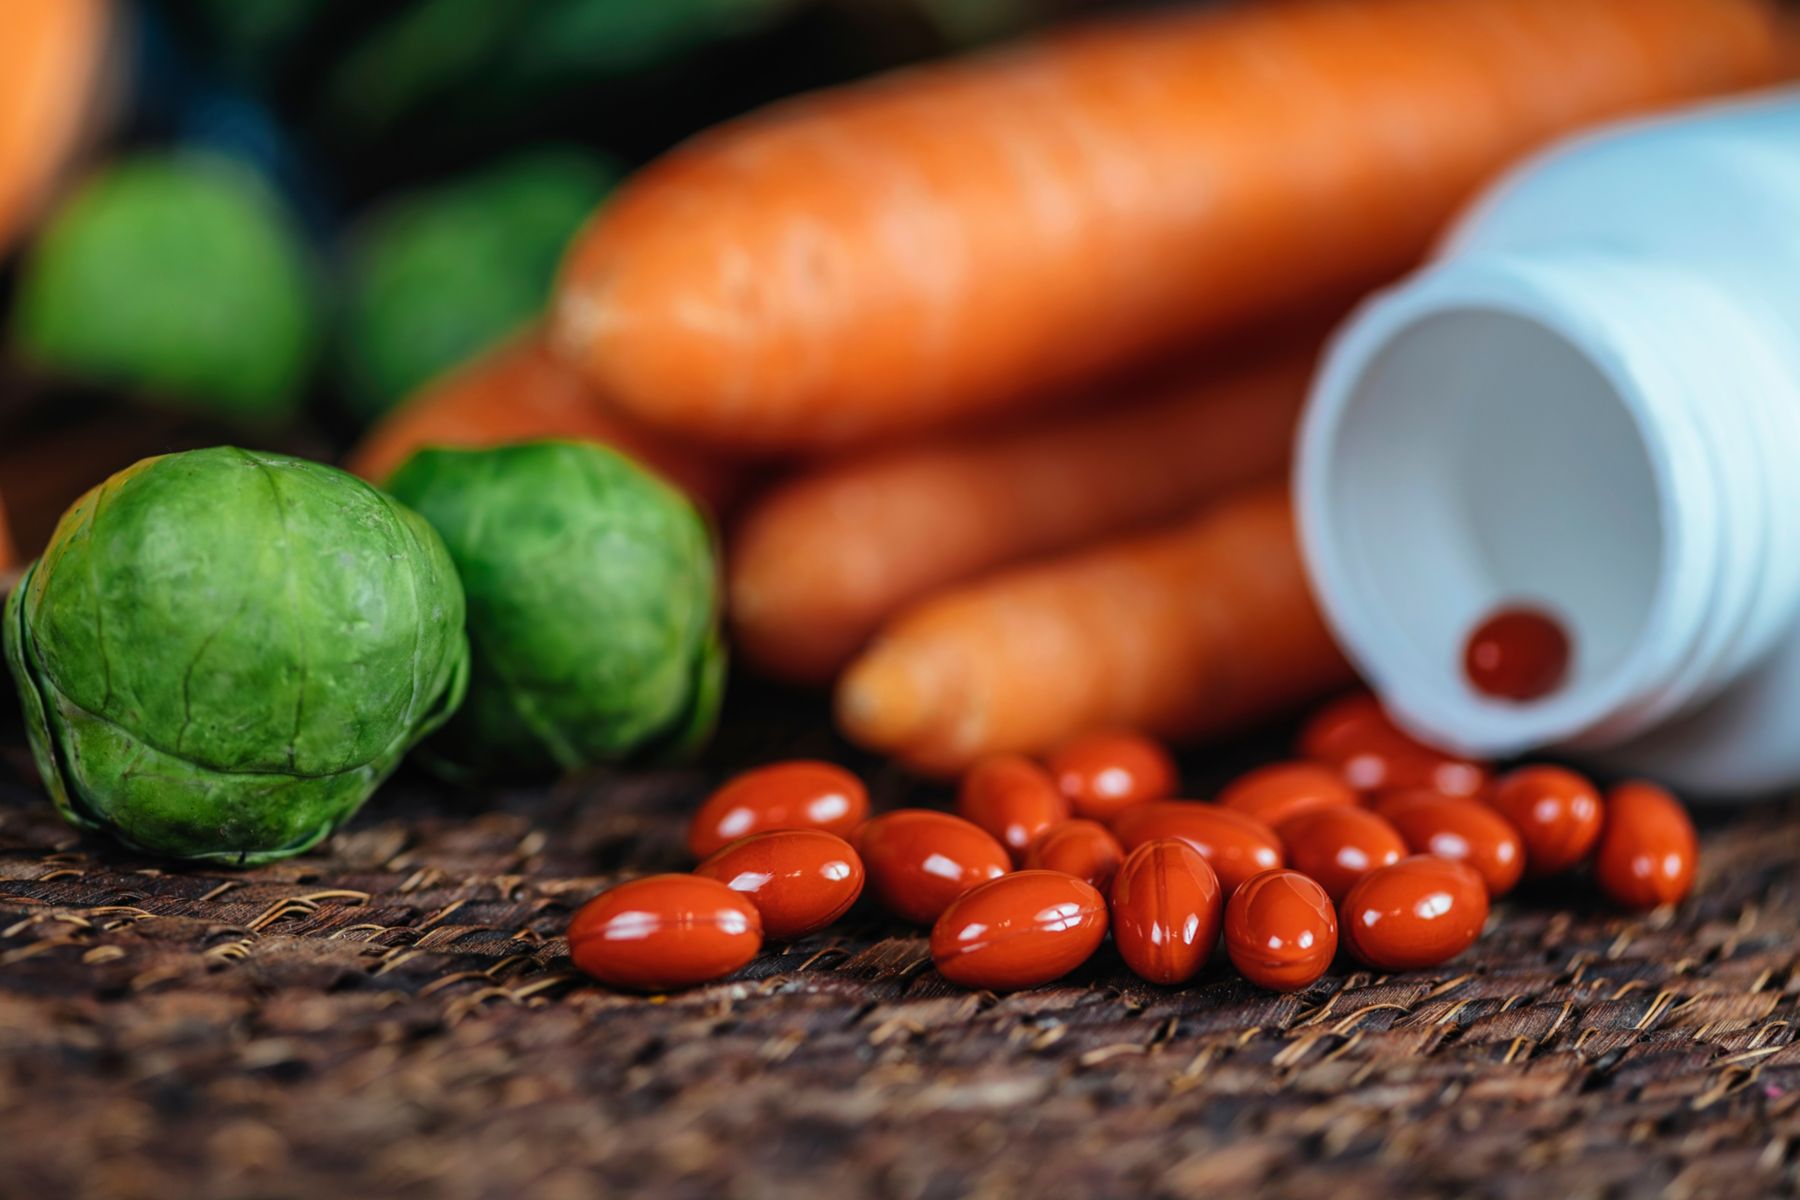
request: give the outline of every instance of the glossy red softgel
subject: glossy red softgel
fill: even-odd
[[[1276,991],[1295,991],[1310,985],[1328,969],[1338,946],[1338,923],[1330,898],[1316,881],[1294,870],[1276,869],[1251,877],[1231,896],[1224,918],[1224,945],[1232,962],[1250,983]]]
[[[1427,788],[1447,795],[1471,797],[1481,794],[1489,776],[1485,766],[1426,746],[1402,731],[1387,717],[1372,693],[1353,693],[1324,707],[1306,724],[1298,743],[1304,758],[1333,765],[1354,790],[1371,793],[1401,788]]]
[[[1147,843],[1160,838],[1177,838],[1190,844],[1212,866],[1227,896],[1244,881],[1259,872],[1284,865],[1282,845],[1275,832],[1264,823],[1240,811],[1218,805],[1189,801],[1162,801],[1129,809],[1114,822],[1113,831],[1128,854]]]
[[[1430,791],[1414,790],[1389,794],[1376,800],[1375,811],[1397,830],[1411,852],[1466,862],[1482,876],[1491,899],[1504,895],[1518,883],[1526,867],[1527,856],[1521,836],[1511,822],[1490,807],[1476,801],[1444,796]]]
[[[1628,781],[1615,786],[1607,795],[1604,826],[1594,858],[1594,875],[1603,892],[1621,906],[1639,911],[1681,901],[1693,890],[1698,862],[1698,840],[1694,826],[1682,805],[1665,789],[1644,781]]]
[[[1172,795],[1177,785],[1176,765],[1168,752],[1157,740],[1130,730],[1097,730],[1075,737],[1054,750],[1046,764],[1057,785],[1071,803],[1074,816],[1108,822],[1128,808]]]
[[[1488,796],[1489,804],[1517,829],[1525,848],[1525,872],[1534,877],[1552,875],[1579,865],[1599,841],[1605,809],[1595,786],[1581,774],[1558,766],[1530,765],[1514,769],[1496,781]]]
[[[1121,843],[1105,826],[1091,820],[1073,819],[1055,825],[1036,838],[1028,851],[1023,865],[1028,868],[1056,870],[1080,878],[1105,894],[1125,856]]]
[[[607,984],[642,991],[658,991],[694,985],[727,975],[751,961],[762,945],[762,926],[758,912],[749,899],[719,881],[694,875],[662,874],[623,883],[594,898],[576,912],[569,925],[570,957],[581,971]]]
[[[1483,619],[1470,633],[1464,645],[1463,660],[1464,675],[1477,691],[1498,699],[1519,702],[1537,700],[1554,692],[1566,678],[1572,655],[1571,640],[1559,620],[1543,610],[1523,605],[1502,607]]]
[[[932,929],[930,944],[935,965],[947,979],[964,987],[1006,990],[1028,987],[1054,980],[1083,964],[1101,944],[1108,927],[1107,905],[1099,892],[1083,881],[1056,871],[1022,870],[969,890],[945,909]]]
[[[1008,850],[1016,864],[1022,864],[1032,843],[1046,830],[1070,818],[1070,804],[1046,769],[1018,755],[996,755],[978,761],[963,777],[958,793],[957,813],[998,839]]]
[[[1348,893],[1340,909],[1340,931],[1349,950],[1364,963],[1383,970],[1410,970],[1440,965],[1467,949],[1479,936],[1489,913],[1488,891],[1480,874],[1464,862],[1418,854],[1365,875]]]
[[[1225,898],[1215,872],[1198,851],[1183,840],[1170,838],[1153,840],[1134,850],[1119,869],[1110,891],[1113,941],[1130,970],[1151,983],[1170,985],[1189,981],[1203,968],[1218,938]]]
[[[1294,816],[1326,808],[1356,805],[1357,795],[1335,769],[1321,763],[1301,761],[1271,764],[1247,772],[1228,784],[1217,797],[1220,805],[1246,814],[1273,828]]]
[[[761,917],[765,937],[773,939],[792,939],[829,925],[852,906],[863,889],[865,873],[859,856],[843,838],[818,830],[775,830],[745,837],[721,849],[695,868],[695,875],[717,880],[750,899]]]
[[[881,814],[862,825],[853,842],[862,858],[872,894],[888,910],[907,921],[930,925],[954,900],[973,887],[1006,874],[1013,864],[1006,850],[993,836],[965,819],[935,810],[903,809]]]
[[[1338,806],[1305,811],[1284,821],[1277,830],[1289,866],[1320,884],[1335,905],[1359,879],[1372,871],[1400,860],[1410,852],[1402,834],[1378,813],[1356,806]]]
[[[756,833],[782,829],[813,828],[846,837],[867,818],[869,806],[866,788],[855,775],[829,762],[793,759],[743,772],[709,795],[689,824],[688,847],[696,858],[703,859],[737,839]]]

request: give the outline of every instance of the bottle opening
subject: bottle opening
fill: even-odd
[[[1659,473],[1632,406],[1597,363],[1557,332],[1526,315],[1495,308],[1436,309],[1419,318],[1379,307],[1352,323],[1335,348],[1314,396],[1303,434],[1300,505],[1309,562],[1329,616],[1349,651],[1403,722],[1428,739],[1468,753],[1501,754],[1571,737],[1603,718],[1616,702],[1659,600],[1665,553]],[[1552,687],[1533,697],[1492,695],[1470,677],[1465,657],[1471,632],[1498,611],[1523,603],[1552,615],[1575,652]]]

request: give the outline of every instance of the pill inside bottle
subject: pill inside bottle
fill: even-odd
[[[1492,612],[1474,627],[1464,646],[1463,663],[1466,678],[1477,691],[1497,699],[1521,703],[1540,699],[1555,691],[1567,676],[1572,656],[1571,640],[1558,619],[1541,609],[1525,605],[1506,605]]]

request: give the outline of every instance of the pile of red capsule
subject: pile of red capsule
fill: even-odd
[[[1600,891],[1619,906],[1638,911],[1680,901],[1692,890],[1699,846],[1682,805],[1659,786],[1637,780],[1618,784],[1604,797],[1585,777],[1557,766],[1524,766],[1495,778],[1486,766],[1431,750],[1392,726],[1369,695],[1354,695],[1329,706],[1306,725],[1295,761],[1263,766],[1236,779],[1211,803],[1175,799],[1176,767],[1160,744],[1132,732],[1098,732],[1076,739],[1041,763],[1013,755],[984,760],[961,780],[956,814],[906,808],[870,817],[866,790],[855,776],[829,763],[783,762],[741,774],[707,799],[689,826],[689,847],[700,863],[693,873],[650,876],[619,885],[582,907],[569,924],[570,950],[576,966],[606,984],[664,991],[721,977],[748,963],[765,942],[813,933],[843,916],[866,889],[893,915],[931,929],[931,955],[943,977],[967,987],[1006,990],[1048,983],[1095,954],[1109,931],[1126,966],[1148,981],[1170,986],[1194,979],[1222,942],[1231,963],[1252,983],[1282,992],[1305,988],[1327,971],[1340,949],[1376,970],[1407,970],[1439,965],[1466,950],[1482,932],[1492,902],[1522,881],[1588,867]]]

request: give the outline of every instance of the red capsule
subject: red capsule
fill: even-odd
[[[1361,807],[1334,806],[1301,813],[1283,822],[1277,830],[1289,866],[1320,884],[1333,903],[1341,901],[1355,882],[1371,871],[1400,860],[1409,852],[1400,832],[1379,815]]]
[[[1201,855],[1183,840],[1168,838],[1149,841],[1131,853],[1120,868],[1110,893],[1114,942],[1128,967],[1149,982],[1166,985],[1186,982],[1199,973],[1217,941],[1225,901],[1217,875]]]
[[[1480,794],[1489,776],[1484,766],[1431,748],[1410,737],[1391,722],[1370,693],[1354,693],[1327,706],[1310,721],[1302,732],[1298,748],[1304,758],[1334,766],[1353,789],[1364,792],[1404,788],[1427,788],[1448,795],[1471,797]]]
[[[1151,840],[1168,837],[1178,838],[1193,846],[1212,866],[1227,896],[1250,876],[1283,865],[1282,845],[1274,832],[1263,823],[1240,812],[1213,804],[1185,801],[1163,801],[1128,810],[1113,823],[1113,830],[1128,853]]]
[[[1524,871],[1527,857],[1521,837],[1510,822],[1493,809],[1476,801],[1443,796],[1434,792],[1416,790],[1391,793],[1375,801],[1375,810],[1398,830],[1410,851],[1465,862],[1481,875],[1490,898],[1502,896],[1515,887]]]
[[[1338,922],[1329,897],[1319,883],[1295,870],[1278,869],[1260,873],[1244,883],[1228,902],[1224,920],[1224,945],[1233,964],[1252,984],[1276,991],[1295,991],[1309,986],[1329,968],[1338,946]]]
[[[1370,873],[1353,887],[1340,908],[1341,933],[1350,951],[1367,965],[1385,970],[1412,970],[1438,965],[1458,955],[1479,937],[1489,911],[1488,895],[1480,874],[1463,862],[1419,854]]]
[[[1003,990],[1031,987],[1060,977],[1084,963],[1099,946],[1107,931],[1107,908],[1100,893],[1083,881],[1056,871],[1024,870],[983,884],[963,894],[946,908],[933,927],[930,943],[935,966],[948,979],[964,987]]]
[[[574,914],[567,931],[571,958],[579,969],[602,982],[634,990],[654,991],[684,987],[725,976],[750,962],[762,945],[762,928],[759,915],[749,899],[714,879],[664,873],[623,883],[595,897]]]
[[[1015,864],[1022,863],[1033,841],[1044,831],[1070,817],[1070,806],[1047,771],[1032,761],[1017,755],[997,755],[979,761],[964,775],[959,791],[957,813],[995,837],[1008,849]]]
[[[1268,765],[1251,771],[1237,778],[1219,794],[1218,801],[1223,806],[1245,813],[1273,828],[1299,813],[1325,808],[1356,805],[1357,796],[1335,769],[1315,762],[1289,762]]]
[[[1552,766],[1528,766],[1512,771],[1497,780],[1488,797],[1490,805],[1517,829],[1525,847],[1527,873],[1537,878],[1574,868],[1586,858],[1599,839],[1603,821],[1603,807],[1599,793],[1590,781],[1572,771]]]
[[[997,840],[970,822],[947,813],[920,809],[901,809],[874,817],[860,828],[854,840],[867,872],[868,886],[881,904],[900,918],[920,924],[931,924],[958,896],[977,885],[1002,876],[1012,868],[1009,856]]]
[[[1561,623],[1542,610],[1526,606],[1507,606],[1493,612],[1471,632],[1464,646],[1464,672],[1472,687],[1482,694],[1509,701],[1526,702],[1541,698],[1558,689],[1567,674],[1571,658],[1571,642]]]
[[[1690,817],[1676,798],[1657,785],[1643,781],[1628,781],[1615,786],[1607,795],[1605,822],[1594,861],[1595,878],[1606,896],[1628,909],[1643,910],[1682,901],[1693,889],[1698,863],[1698,838]]]
[[[1032,844],[1023,863],[1026,868],[1055,870],[1080,878],[1105,894],[1126,854],[1118,840],[1105,826],[1090,820],[1074,819],[1062,822],[1043,833]]]
[[[1067,741],[1049,757],[1048,767],[1060,790],[1070,800],[1074,816],[1106,822],[1128,807],[1168,797],[1177,787],[1176,766],[1166,749],[1154,739],[1132,731],[1110,730],[1090,732]]]
[[[855,850],[843,839],[820,830],[774,830],[740,839],[715,853],[695,868],[695,875],[717,880],[749,898],[759,913],[766,938],[791,939],[829,925],[848,910],[862,892],[865,870]]]
[[[846,837],[867,817],[869,804],[865,787],[855,775],[833,764],[806,759],[771,764],[739,774],[708,797],[689,824],[688,846],[695,858],[704,858],[733,841],[751,834],[781,829],[815,828]]]

